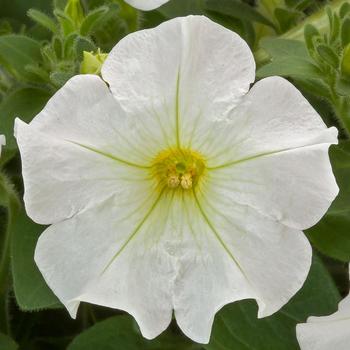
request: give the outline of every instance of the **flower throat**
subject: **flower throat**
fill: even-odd
[[[162,188],[166,187],[170,189],[178,189],[187,191],[192,189],[198,184],[199,180],[205,169],[205,162],[202,156],[197,152],[187,149],[182,149],[168,149],[159,153],[154,160],[152,166],[152,172],[159,182],[159,183]]]

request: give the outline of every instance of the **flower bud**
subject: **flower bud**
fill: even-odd
[[[109,55],[105,53],[101,53],[100,49],[98,49],[97,53],[90,52],[84,51],[83,54],[83,60],[81,64],[80,72],[83,74],[96,74],[96,75],[100,74],[101,69],[102,65],[107,57]]]
[[[83,21],[84,17],[84,13],[80,0],[68,0],[67,4],[64,11],[66,15],[70,17],[76,26],[77,27],[81,26],[80,25]]]

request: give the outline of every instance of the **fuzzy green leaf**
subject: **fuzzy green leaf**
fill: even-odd
[[[28,77],[28,73],[25,69],[25,66],[31,64],[36,64],[41,61],[40,44],[36,41],[28,37],[21,35],[9,34],[11,35],[6,35],[0,36],[0,64],[3,64],[6,69],[13,74],[25,77]]]
[[[21,309],[27,311],[33,311],[47,308],[60,307],[59,301],[49,288],[45,282],[34,261],[34,250],[39,236],[45,228],[36,224],[29,219],[23,209],[18,216],[15,223],[12,234],[12,244],[11,248],[12,262],[12,271],[15,296],[18,304]]]
[[[350,42],[350,17],[348,17],[342,22],[341,33],[341,40],[343,48],[345,48]]]
[[[322,78],[322,73],[318,67],[312,62],[308,54],[305,44],[299,41],[287,39],[271,38],[273,39],[263,39],[260,46],[269,53],[271,57],[271,62],[261,67],[257,72],[257,77],[260,78],[276,75],[295,78],[314,79],[318,79]]]
[[[205,10],[216,12],[221,14],[226,15],[243,20],[261,23],[274,28],[274,24],[270,20],[264,16],[253,7],[248,5],[249,4],[244,3],[239,0],[219,0],[221,1],[213,0],[204,0],[204,6]]]
[[[311,56],[315,51],[315,38],[320,37],[320,34],[316,27],[311,24],[307,24],[304,29],[304,37],[306,45],[307,48]]]
[[[282,58],[294,56],[302,58],[309,59],[308,52],[303,42],[297,40],[277,38],[265,38],[261,40],[260,46],[269,53],[274,60]]]
[[[97,48],[96,46],[89,38],[81,36],[77,36],[74,41],[74,48],[79,61],[82,61],[83,57],[83,53],[84,51],[93,52],[97,50]]]
[[[48,91],[36,88],[22,88],[6,96],[2,101],[0,105],[0,113],[1,133],[5,133],[7,145],[6,148],[16,148],[16,142],[13,135],[14,118],[18,117],[27,122],[31,121],[34,116],[43,108],[51,95]]]
[[[350,3],[346,2],[344,2],[341,7],[339,11],[340,18],[342,18],[342,19],[346,17],[350,12]]]
[[[294,57],[287,57],[280,59],[273,60],[272,62],[258,69],[257,74],[257,78],[264,78],[269,76],[273,76],[277,75],[286,77],[312,79],[319,79],[323,76],[319,68],[306,59]]]
[[[287,31],[290,28],[297,23],[297,21],[301,18],[302,14],[302,12],[295,10],[280,8],[276,8],[274,12],[274,14],[279,23],[280,27],[282,31],[283,32]]]
[[[330,65],[335,68],[338,68],[339,66],[339,58],[338,56],[331,47],[328,46],[323,44],[321,44],[317,46],[316,49],[321,58]]]
[[[102,6],[88,13],[88,14],[84,19],[81,25],[80,32],[81,36],[86,36],[92,33],[101,22],[109,10],[110,9],[106,6]]]
[[[43,27],[54,33],[57,33],[58,29],[57,23],[50,17],[48,16],[44,13],[38,10],[34,9],[30,9],[27,14],[31,19]]]

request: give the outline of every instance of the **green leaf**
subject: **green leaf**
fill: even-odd
[[[18,345],[16,344],[14,340],[11,339],[11,338],[6,335],[2,333],[0,333],[0,349],[3,350],[16,350],[18,349]]]
[[[29,219],[23,209],[18,216],[12,231],[12,244],[11,248],[12,262],[12,271],[15,296],[18,304],[21,309],[25,311],[32,311],[47,308],[60,307],[59,301],[49,288],[45,282],[34,261],[34,251],[39,235],[43,232],[44,227],[36,224]]]
[[[83,57],[83,52],[85,51],[92,52],[97,50],[97,48],[95,44],[89,39],[87,37],[77,36],[74,41],[74,48],[79,61],[82,61]]]
[[[260,41],[260,46],[264,49],[270,54],[273,59],[285,58],[286,57],[295,56],[303,58],[308,59],[308,53],[304,43],[300,41],[296,40],[289,39],[275,38],[265,38]]]
[[[51,11],[52,1],[46,0],[0,0],[1,12],[1,17],[13,18],[17,20],[22,23],[27,23],[31,22],[27,16],[27,11],[31,8],[38,8],[46,12]]]
[[[150,341],[143,338],[140,333],[136,324],[130,316],[126,315],[120,315],[108,319],[98,323],[84,332],[78,335],[69,346],[67,350],[139,350],[190,350],[201,349],[200,345],[193,343],[188,339],[178,334],[174,333],[169,330],[154,340]]]
[[[167,18],[173,18],[181,16],[185,16],[193,14],[200,15],[198,14],[203,14],[203,11],[202,0],[172,0],[160,7],[157,11],[158,11]]]
[[[251,300],[240,301],[226,306],[218,313],[215,320],[210,343],[202,346],[207,350],[273,350],[277,349],[290,350],[294,350],[299,349],[296,338],[295,329],[297,323],[304,322],[309,315],[322,315],[329,314],[335,311],[340,298],[336,286],[318,257],[314,256],[312,266],[308,277],[303,287],[291,301],[278,312],[268,318],[257,319],[257,306],[255,302]]]
[[[44,13],[38,10],[34,9],[30,9],[27,14],[31,19],[43,27],[54,33],[57,33],[58,29],[58,27],[55,21]]]
[[[302,78],[304,79],[295,79],[295,81],[303,91],[306,91],[314,95],[315,97],[320,98],[331,100],[332,96],[329,86],[319,79],[308,79]]]
[[[338,94],[341,96],[350,96],[350,79],[348,79],[345,77],[339,77],[336,82],[336,83],[335,89],[337,93]]]
[[[68,72],[64,72],[56,71],[58,72],[53,72],[50,74],[50,78],[53,84],[58,88],[64,85],[73,75],[73,74]]]
[[[341,35],[342,47],[345,48],[350,42],[350,19],[348,16],[342,23],[341,31]],[[349,5],[350,7],[350,4]]]
[[[339,11],[339,14],[341,19],[345,18],[348,13],[350,13],[350,4],[348,2],[344,2],[341,7]]]
[[[109,9],[106,5],[101,7],[97,8],[90,12],[88,14],[84,19],[81,25],[80,32],[81,36],[86,36],[92,33],[98,26],[101,22],[107,13]]]
[[[65,12],[59,9],[60,8],[55,8],[54,13],[54,14],[60,23],[61,26],[63,31],[64,36],[68,36],[71,33],[75,31],[75,25],[71,18],[64,13]]]
[[[265,39],[261,41],[261,47],[269,53],[271,57],[271,62],[258,69],[257,76],[259,78],[276,75],[295,78],[314,79],[319,79],[323,77],[319,68],[313,64],[308,54],[305,44],[299,41],[287,39],[271,38],[269,39]]]
[[[341,71],[342,75],[348,79],[350,79],[350,42],[345,48],[343,51],[343,53],[341,65]]]
[[[350,261],[350,181],[350,141],[341,143],[339,146],[332,146],[330,150],[330,155],[332,166],[340,191],[337,197],[326,214],[319,223],[305,232],[313,245],[323,253],[334,258],[344,261]]]
[[[0,113],[1,133],[5,133],[7,145],[6,148],[16,148],[16,142],[13,136],[13,131],[14,119],[18,117],[27,122],[31,121],[34,116],[42,109],[50,97],[52,95],[47,91],[36,88],[24,88],[17,90],[5,97],[0,104]]]
[[[204,6],[205,10],[213,11],[221,14],[226,15],[243,20],[251,21],[261,23],[274,28],[274,24],[268,19],[260,13],[253,7],[249,5],[238,0],[219,0],[221,1],[213,0],[204,0]]]
[[[304,29],[304,37],[306,45],[307,48],[311,56],[315,51],[315,38],[321,37],[320,36],[320,34],[316,27],[311,24],[307,24]]]
[[[282,8],[276,8],[274,12],[274,14],[279,23],[280,27],[282,31],[283,32],[287,31],[290,28],[297,23],[297,21],[301,18],[302,14],[302,12],[295,10],[286,9]]]
[[[274,60],[259,69],[256,74],[259,79],[270,76],[275,76],[275,75],[294,78],[314,79],[318,79],[322,78],[322,74],[318,67],[311,63],[309,60],[292,56]]]
[[[71,34],[67,36],[64,38],[63,51],[63,55],[64,57],[69,59],[70,58],[75,57],[74,43],[76,39],[78,36],[79,35],[75,33],[71,33]]]
[[[321,44],[317,46],[316,49],[321,58],[330,65],[335,68],[338,68],[339,66],[339,58],[338,56],[331,47],[328,46],[323,44]]]
[[[81,0],[67,0],[67,3],[64,9],[64,13],[71,19],[77,29],[80,26],[84,18],[84,11],[82,7]]]
[[[28,77],[28,73],[25,69],[25,66],[29,64],[37,64],[42,60],[41,55],[39,42],[32,39],[23,35],[10,34],[8,35],[0,36],[0,62],[4,65],[7,70],[16,75],[20,75],[24,77]]]
[[[249,45],[253,49],[256,40],[254,27],[252,23],[247,21],[242,21],[236,18],[231,17],[212,11],[207,13],[212,20],[233,31],[240,35]]]
[[[56,57],[59,59],[63,58],[63,44],[61,38],[57,36],[54,36],[52,40],[52,47],[54,51]]]

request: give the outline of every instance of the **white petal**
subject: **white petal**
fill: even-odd
[[[350,296],[348,296],[340,302],[338,311],[330,316],[318,317],[309,317],[306,324],[298,324],[296,329],[298,341],[302,350],[327,350],[331,349],[336,350],[348,350],[350,341]]]
[[[238,205],[234,206],[227,200],[222,199],[211,206],[202,195],[198,193],[199,206],[191,195],[169,191],[160,197],[156,194],[150,195],[148,191],[135,188],[134,192],[107,200],[93,209],[86,210],[65,221],[52,225],[40,238],[36,250],[35,259],[46,281],[74,317],[80,301],[84,301],[125,310],[135,317],[145,338],[153,338],[166,328],[171,319],[171,310],[174,309],[177,322],[184,333],[196,342],[208,343],[215,313],[224,305],[230,302],[246,298],[255,298],[259,305],[259,317],[267,316],[276,311],[289,300],[304,282],[311,263],[311,249],[303,234],[259,215],[249,208]]]
[[[169,1],[170,0],[125,0],[125,2],[136,8],[141,10],[146,11],[152,10],[157,8]]]
[[[275,312],[286,303],[302,286],[310,269],[312,251],[309,244],[302,232],[287,227],[260,215],[248,207],[233,204],[228,198],[215,196],[215,189],[208,189],[211,196],[197,195],[202,212],[194,216],[192,209],[188,226],[193,233],[191,242],[183,242],[173,250],[182,253],[178,259],[178,275],[175,290],[174,308],[177,321],[184,333],[195,341],[204,343],[208,342],[212,323],[216,312],[227,303],[246,298],[255,298],[259,306],[258,317],[265,317]],[[187,245],[186,249],[180,249],[182,245]]]
[[[80,301],[90,302],[96,304],[124,310],[134,316],[140,327],[142,334],[147,338],[153,338],[165,330],[171,321],[172,311],[171,299],[173,271],[170,257],[164,249],[159,248],[157,241],[159,240],[159,213],[162,208],[158,202],[160,196],[138,188],[111,198],[93,208],[77,214],[72,218],[50,226],[40,237],[35,251],[35,260],[47,283],[69,311],[74,318]]]
[[[328,149],[329,145],[337,142],[337,131],[334,127],[327,129],[320,117],[296,89],[284,79],[274,77],[258,82],[247,95],[244,103],[233,113],[231,121],[220,126],[221,134],[216,128],[218,140],[202,147],[202,153],[211,155],[208,160],[209,166],[221,182],[222,190],[228,192],[233,200],[252,207],[263,214],[297,229],[305,229],[315,224],[324,214],[339,191],[329,162]]]
[[[102,76],[110,85],[112,92],[127,112],[138,116],[148,122],[152,119],[158,120],[171,146],[189,147],[198,125],[204,120],[215,120],[224,117],[231,109],[235,107],[243,95],[248,91],[250,83],[254,82],[255,66],[253,56],[247,44],[236,34],[202,16],[191,16],[183,18],[178,18],[165,22],[153,29],[144,30],[131,34],[120,41],[110,53],[102,68]]]
[[[149,178],[149,169],[144,167],[150,160],[142,153],[149,151],[151,157],[156,150],[146,148],[151,147],[153,141],[145,142],[143,130],[139,132],[140,127],[131,128],[133,121],[125,118],[103,81],[95,76],[77,76],[70,80],[49,102],[42,112],[28,125],[16,119],[16,137],[21,153],[25,193],[24,199],[27,211],[31,218],[37,222],[47,224],[59,221],[72,216],[77,212],[100,202],[113,194],[128,190],[135,183]],[[134,135],[136,140],[130,140]],[[127,128],[128,134],[124,135]]]
[[[0,155],[1,157],[1,152],[2,146],[6,145],[6,139],[4,135],[0,135]]]
[[[233,110],[227,119],[213,125],[200,125],[213,142],[201,147],[202,152],[210,157],[210,167],[218,166],[222,164],[282,151],[310,145],[325,143],[332,144],[337,142],[337,131],[335,127],[327,128],[322,119],[310,104],[294,86],[284,78],[276,77],[269,77],[256,83],[246,95],[237,108]],[[193,146],[197,148],[200,141],[193,140]]]

